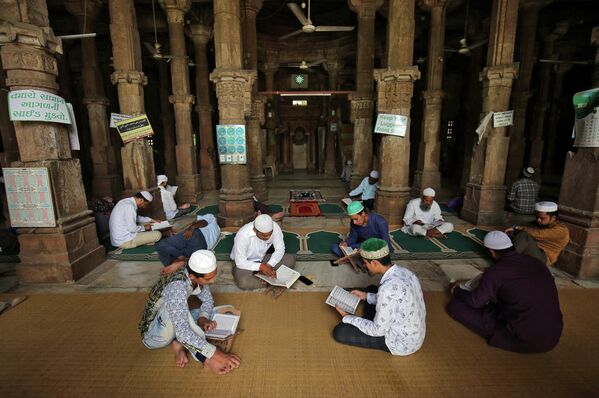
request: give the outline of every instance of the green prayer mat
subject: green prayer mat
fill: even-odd
[[[483,241],[486,235],[489,231],[484,230],[477,228],[473,228],[466,231],[470,234],[476,237],[482,241]]]
[[[470,251],[475,252],[482,254],[486,254],[487,251],[484,246],[466,236],[465,236],[458,232],[450,232],[452,233],[446,234],[446,238],[441,238],[437,239],[440,243],[449,248],[455,250],[459,252],[466,252]]]
[[[307,242],[308,250],[313,253],[317,253],[324,254],[331,253],[331,248],[334,243],[338,243],[342,238],[338,233],[326,231],[319,231],[307,234]]]
[[[284,207],[278,204],[268,204],[269,208],[272,213],[275,213],[284,211]]]
[[[340,205],[336,204],[323,203],[318,205],[322,214],[334,216],[335,215],[345,215],[346,213],[345,211]]]
[[[424,253],[428,252],[437,253],[443,252],[441,248],[430,240],[423,237],[417,237],[409,235],[404,233],[399,230],[395,230],[390,233],[392,238],[402,249],[410,252],[411,253]]]
[[[198,213],[198,214],[202,215],[209,214],[218,215],[219,211],[219,206],[217,205],[209,205],[211,206],[206,206],[201,208]]]
[[[235,234],[229,234],[231,235],[226,235],[219,241],[214,249],[214,251],[217,256],[220,254],[230,254],[232,250],[233,247]]]

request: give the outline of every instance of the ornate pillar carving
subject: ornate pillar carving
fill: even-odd
[[[6,95],[0,95],[0,131],[3,149],[3,151],[0,155],[0,166],[4,167],[8,167],[10,163],[19,159],[19,151],[14,127],[13,123],[9,120],[8,105],[8,100]],[[8,91],[8,87],[6,85],[6,77],[4,68],[2,66],[0,58],[0,89],[3,91]],[[0,193],[1,196],[5,193]]]
[[[505,200],[505,175],[509,146],[509,139],[506,135],[506,127],[493,128],[491,121],[480,142],[474,144],[469,181],[466,188],[462,217],[475,224],[486,224],[496,225],[503,223],[503,212]],[[498,112],[508,110],[513,79],[517,77],[518,65],[513,63],[514,49],[518,11],[518,0],[494,0],[491,18],[490,40],[487,58],[487,65],[480,74],[483,85],[482,94],[483,100],[481,117],[491,111]]]
[[[32,167],[44,167],[48,169],[49,179],[54,205],[56,227],[18,228],[21,261],[17,266],[17,276],[21,283],[62,283],[80,278],[105,260],[105,251],[98,241],[94,220],[88,209],[79,160],[72,158],[66,125],[50,122],[23,121],[13,123],[21,161],[13,161],[10,166],[19,168]],[[62,52],[61,42],[54,35],[48,21],[48,11],[45,2],[28,2],[26,6],[16,3],[4,5],[0,10],[0,55],[3,69],[6,74],[5,84],[10,90],[31,89],[46,91],[55,95],[58,91],[58,68],[55,55]]]

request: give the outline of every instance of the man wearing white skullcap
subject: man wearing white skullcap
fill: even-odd
[[[376,194],[376,191],[381,187],[378,183],[379,179],[379,172],[376,170],[372,170],[367,178],[366,176],[361,182],[360,185],[350,192],[349,192],[348,196],[354,201],[361,200],[363,204],[367,209],[372,210],[374,206],[374,202]]]
[[[534,168],[528,167],[522,170],[521,178],[513,184],[506,200],[509,202],[509,209],[521,214],[533,214],[535,210],[535,204],[538,198],[539,188],[539,184],[535,181],[532,178],[535,172]]]
[[[149,217],[141,216],[137,214],[138,209],[145,209],[154,198],[148,191],[140,191],[132,197],[125,198],[119,201],[112,211],[109,220],[110,239],[113,246],[127,249],[156,242],[160,240],[162,236],[161,231],[152,231],[152,223],[159,222]]]
[[[403,220],[405,225],[402,228],[402,232],[414,236],[424,236],[430,238],[441,237],[453,231],[453,224],[445,221],[442,216],[440,207],[434,199],[436,192],[430,187],[423,190],[421,198],[412,199],[407,205]]]
[[[502,231],[491,231],[485,236],[484,245],[488,248],[494,263],[491,267],[487,268],[482,275],[469,282],[457,281],[449,285],[452,298],[447,307],[447,311],[450,316],[487,340],[489,345],[514,352],[531,353],[545,352],[554,348],[560,339],[563,324],[558,295],[553,276],[542,261],[516,252],[509,237]]]
[[[171,186],[167,185],[168,179],[166,175],[157,175],[157,185],[160,190],[163,207],[167,220],[171,220],[189,213],[194,210],[191,208],[189,203],[185,203],[179,206],[178,207],[174,199],[177,188],[176,186]]]
[[[245,290],[257,289],[263,287],[260,279],[255,277],[255,273],[259,272],[272,277],[276,277],[276,270],[283,264],[290,268],[295,268],[295,257],[290,254],[286,254],[283,233],[279,225],[273,221],[269,215],[261,214],[253,221],[240,228],[234,239],[234,243],[230,258],[234,261],[233,270],[234,279],[238,287]],[[275,251],[268,254],[271,248]]]
[[[505,230],[506,233],[511,234],[516,251],[536,258],[548,265],[554,264],[557,260],[559,255],[569,242],[569,231],[567,226],[557,220],[558,216],[558,204],[548,201],[542,201],[535,204],[536,221],[524,226],[515,225]]]
[[[340,178],[343,182],[348,183],[350,182],[352,170],[352,162],[351,160],[347,160],[346,164],[343,168]]]
[[[241,364],[238,355],[223,352],[213,345],[207,342],[205,332],[216,328],[216,322],[210,320],[214,314],[214,300],[210,290],[209,285],[214,283],[218,274],[215,254],[207,250],[198,250],[191,255],[184,268],[180,268],[172,274],[162,276],[152,288],[139,325],[143,344],[150,349],[164,348],[170,344],[174,350],[176,366],[183,367],[188,363],[187,352],[191,353],[192,358],[199,362],[203,362],[205,367],[218,374],[225,374],[237,368]],[[189,311],[188,298],[194,294],[202,304],[199,309]]]

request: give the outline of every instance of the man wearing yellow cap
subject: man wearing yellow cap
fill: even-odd
[[[171,345],[175,352],[175,361],[177,367],[183,367],[188,363],[187,352],[191,353],[193,359],[203,363],[206,368],[218,374],[226,374],[240,366],[240,359],[237,355],[225,353],[206,341],[204,331],[213,330],[217,327],[215,322],[210,320],[214,305],[214,301],[209,286],[215,282],[218,273],[216,259],[213,253],[207,250],[198,250],[192,254],[186,266],[169,275],[162,276],[152,288],[139,325],[143,344],[150,349],[162,348]],[[190,312],[187,299],[193,294],[203,303],[199,309]]]

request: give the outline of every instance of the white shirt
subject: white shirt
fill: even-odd
[[[259,238],[256,234],[253,227],[253,221],[242,227],[237,233],[234,240],[234,245],[230,257],[235,263],[238,268],[253,271],[258,271],[262,260],[272,243],[275,251],[267,262],[272,268],[281,260],[285,253],[284,237],[281,229],[278,224],[273,223],[273,231],[269,239],[265,241]]]
[[[147,223],[151,222],[152,218],[137,215],[137,205],[133,197],[129,197],[121,200],[118,202],[112,211],[109,220],[109,225],[111,244],[116,247],[120,247],[121,245],[134,239],[139,232],[144,232],[145,230],[144,225],[138,225],[137,222],[143,223]]]
[[[406,226],[410,226],[416,221],[420,220],[426,225],[434,224],[436,221],[440,221],[444,220],[441,214],[441,210],[439,205],[434,200],[431,207],[428,211],[424,211],[420,208],[421,198],[417,198],[411,200],[407,205],[403,220],[405,225]]]
[[[376,190],[381,186],[377,183],[371,185],[369,182],[369,177],[366,177],[361,181],[360,185],[350,192],[349,195],[351,197],[357,196],[361,194],[361,200],[367,200],[375,198]]]
[[[168,191],[165,187],[160,185],[159,187],[161,195],[163,206],[164,211],[166,216],[166,219],[169,220],[173,219],[178,211],[178,207],[175,201],[172,193]]]
[[[207,226],[200,229],[205,239],[207,246],[207,250],[212,250],[215,246],[220,236],[220,228],[218,224],[215,216],[211,214],[207,214],[205,215],[198,215],[196,220],[204,220],[209,223]]]

